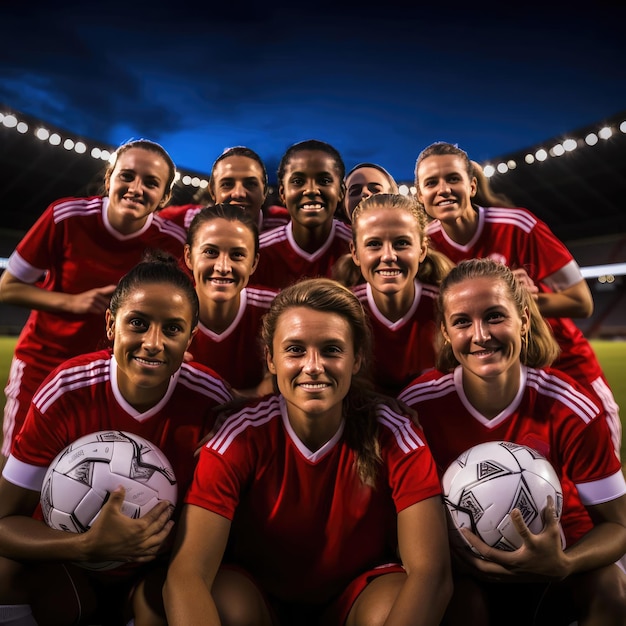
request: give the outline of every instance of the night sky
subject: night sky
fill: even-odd
[[[5,9],[0,18],[0,108],[3,104],[95,141],[115,145],[140,136],[160,142],[168,150],[179,167],[206,173],[223,148],[245,144],[263,156],[271,176],[284,150],[294,142],[311,138],[327,141],[339,149],[348,168],[360,161],[373,161],[385,166],[398,180],[411,180],[416,156],[423,147],[438,139],[457,143],[477,161],[485,162],[597,122],[626,108],[625,36],[626,10],[602,2],[582,7],[550,8],[505,4],[506,13],[469,2],[457,5],[405,8],[398,3],[384,2],[378,10],[362,3],[319,2],[292,6],[279,2],[250,4],[233,2],[220,9],[195,10],[188,4],[126,6],[75,2]]]

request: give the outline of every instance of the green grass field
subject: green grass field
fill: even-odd
[[[621,409],[621,419],[626,433],[626,341],[618,341],[599,340],[591,342],[601,363],[616,400]],[[0,383],[3,391],[7,379],[16,337],[0,336]],[[3,409],[5,400],[4,393],[0,397],[0,410]],[[622,458],[626,458],[626,447],[622,445]]]

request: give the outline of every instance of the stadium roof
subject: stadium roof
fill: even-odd
[[[541,144],[516,153],[505,155],[491,163],[497,169],[490,180],[493,189],[505,194],[518,205],[529,209],[548,224],[559,238],[565,241],[622,233],[626,235],[626,110],[592,126],[576,129],[566,136],[548,138]],[[490,164],[483,164],[486,174]]]
[[[519,206],[527,207],[548,224],[559,238],[565,241],[626,233],[626,110],[588,127],[575,129],[565,137],[549,137],[542,143],[482,164],[486,172],[495,171],[490,179],[493,189],[506,195]],[[61,197],[97,193],[108,155],[116,148],[81,137],[0,105],[0,165],[3,183],[0,187],[0,201],[2,208],[2,228],[23,231],[29,228],[49,203]],[[187,203],[198,189],[206,184],[209,173],[183,171],[174,191],[173,203]]]

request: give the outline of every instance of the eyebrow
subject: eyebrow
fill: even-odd
[[[334,345],[346,345],[348,342],[342,337],[338,336],[336,337],[322,338],[316,343],[323,345],[333,344]],[[280,344],[299,343],[306,343],[308,339],[308,335],[304,335],[297,337],[287,337],[282,340]]]
[[[234,181],[240,179],[240,177],[230,176],[226,176],[219,178],[219,182],[226,181]],[[257,181],[261,180],[259,176],[247,176],[242,178],[241,179],[241,180],[248,181]]]
[[[129,316],[137,316],[152,320],[154,319],[153,316],[149,315],[145,312],[140,310],[130,310],[124,315]],[[187,322],[186,318],[182,317],[172,317],[165,320],[167,322],[177,321],[178,322]]]

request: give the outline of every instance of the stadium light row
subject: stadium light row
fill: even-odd
[[[88,154],[92,158],[110,162],[114,150],[107,147],[95,146],[89,147],[85,142],[67,137],[62,137],[58,132],[52,131],[41,125],[31,129],[28,122],[21,120],[12,112],[4,113],[0,111],[0,124],[21,134],[33,133],[36,138],[53,146],[58,146],[68,151],[73,151],[80,155]],[[622,120],[619,124],[601,126],[594,132],[589,132],[583,137],[568,137],[549,148],[540,147],[533,153],[528,153],[523,157],[526,164],[540,163],[550,158],[556,158],[585,145],[592,147],[620,132],[626,135],[626,120]],[[587,278],[595,278],[604,283],[612,283],[616,276],[626,275],[626,263],[604,265],[582,268],[583,276]],[[493,165],[489,163],[482,165],[485,176],[490,177],[497,173],[504,174],[517,167],[517,163],[513,158]],[[175,182],[196,188],[205,189],[208,185],[208,180],[197,175],[185,174],[177,170]],[[404,195],[416,195],[417,191],[414,185],[399,184],[399,192]],[[6,268],[7,259],[0,258],[0,269]]]
[[[6,113],[0,112],[0,124],[9,129],[13,129],[20,134],[32,133],[36,138],[53,146],[58,146],[69,152],[73,151],[80,155],[87,154],[92,158],[108,162],[112,159],[114,149],[97,146],[89,148],[85,142],[67,137],[62,137],[58,132],[52,131],[44,126],[38,126],[31,129],[27,121],[21,120],[13,113]],[[204,189],[208,186],[208,180],[198,176],[182,173],[177,169],[175,181],[187,186]]]
[[[38,127],[31,131],[28,122],[19,119],[14,113],[0,113],[0,123],[7,128],[12,129],[21,134],[27,134],[30,130],[40,141],[46,141],[54,146],[61,146],[68,151],[74,151],[79,154],[85,154],[89,150],[89,154],[92,158],[108,161],[112,158],[112,150],[98,146],[93,146],[90,150],[83,141],[73,139],[69,137],[63,138],[59,133],[51,131],[43,126]],[[588,133],[583,137],[569,137],[549,148],[540,147],[533,153],[528,153],[523,157],[526,164],[540,163],[550,158],[557,158],[584,145],[592,147],[596,145],[601,141],[610,139],[613,135],[619,132],[626,134],[626,120],[622,120],[619,124],[599,127],[597,131]],[[501,161],[495,165],[489,163],[483,164],[483,173],[489,178],[497,172],[503,174],[518,167],[515,159],[509,159],[505,162]],[[177,171],[176,180],[185,185],[205,189],[208,185],[208,180],[201,177],[182,173]],[[402,184],[398,188],[402,195],[416,195],[416,189],[414,185]]]
[[[542,162],[550,158],[558,158],[569,152],[571,152],[584,145],[591,147],[595,146],[601,141],[610,139],[615,133],[620,132],[626,135],[626,120],[622,120],[618,125],[612,126],[602,126],[595,132],[589,132],[583,137],[577,138],[569,137],[547,149],[542,147],[538,149],[533,153],[528,153],[523,157],[526,164],[530,165],[536,162]],[[503,174],[517,167],[517,163],[513,158],[505,162],[501,162],[496,165],[487,164],[483,166],[484,175],[488,177],[492,176],[497,172]]]

